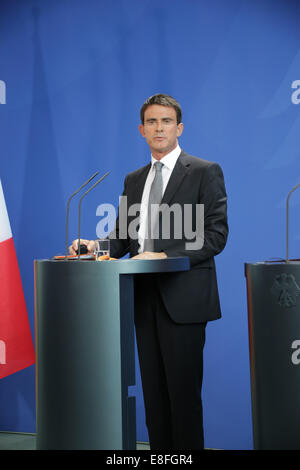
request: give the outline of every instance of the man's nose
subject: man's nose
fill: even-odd
[[[163,129],[163,125],[162,121],[158,120],[157,122],[157,126],[156,130],[161,132]]]

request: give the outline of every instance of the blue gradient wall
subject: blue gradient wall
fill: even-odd
[[[252,449],[246,292],[243,263],[285,256],[285,200],[290,188],[300,182],[299,148],[300,138],[300,109],[291,83],[300,78],[300,52],[299,7],[297,1],[256,0],[115,0],[111,2],[100,0],[26,0],[2,0],[0,4],[0,78],[6,85],[6,104],[0,104],[0,173],[15,241],[33,336],[34,332],[33,259],[51,256],[64,250],[65,211],[68,195],[97,169],[112,173],[83,204],[82,232],[86,238],[96,238],[96,208],[102,201],[117,205],[125,174],[145,164],[149,158],[148,149],[138,132],[139,110],[144,100],[156,92],[169,93],[179,100],[183,108],[184,133],[179,143],[187,152],[220,163],[224,170],[229,198],[230,235],[227,248],[217,259],[223,319],[208,325],[203,389],[206,447],[233,449]],[[35,432],[34,366],[0,381],[0,430]],[[299,256],[300,224],[298,215],[300,196],[295,193],[291,206],[291,257]],[[138,416],[138,440],[147,440],[140,379],[137,375]],[[70,239],[75,238],[77,231],[77,213],[74,205],[71,212]]]

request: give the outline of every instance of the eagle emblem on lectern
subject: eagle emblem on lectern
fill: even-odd
[[[300,293],[300,289],[296,281],[294,276],[290,274],[283,273],[276,276],[272,285],[271,290],[272,295],[276,298],[279,305],[283,307],[292,307],[296,305],[297,297]]]

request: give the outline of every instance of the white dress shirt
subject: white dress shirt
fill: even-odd
[[[148,174],[145,184],[143,192],[141,204],[140,219],[140,225],[138,233],[139,253],[142,253],[144,250],[144,242],[146,231],[147,226],[148,206],[149,195],[151,186],[155,176],[155,172],[154,163],[158,161],[151,154],[151,168]],[[163,163],[162,171],[163,189],[163,195],[175,165],[179,156],[181,152],[181,149],[178,144],[175,149],[161,159],[160,162]]]

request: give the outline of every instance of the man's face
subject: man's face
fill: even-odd
[[[146,140],[150,148],[153,157],[159,160],[174,149],[176,148],[178,141],[178,137],[182,134],[183,128],[183,124],[181,123],[177,125],[177,121],[176,112],[174,108],[155,104],[150,106],[145,110],[144,119],[144,124],[139,124],[139,129],[141,134]]]

